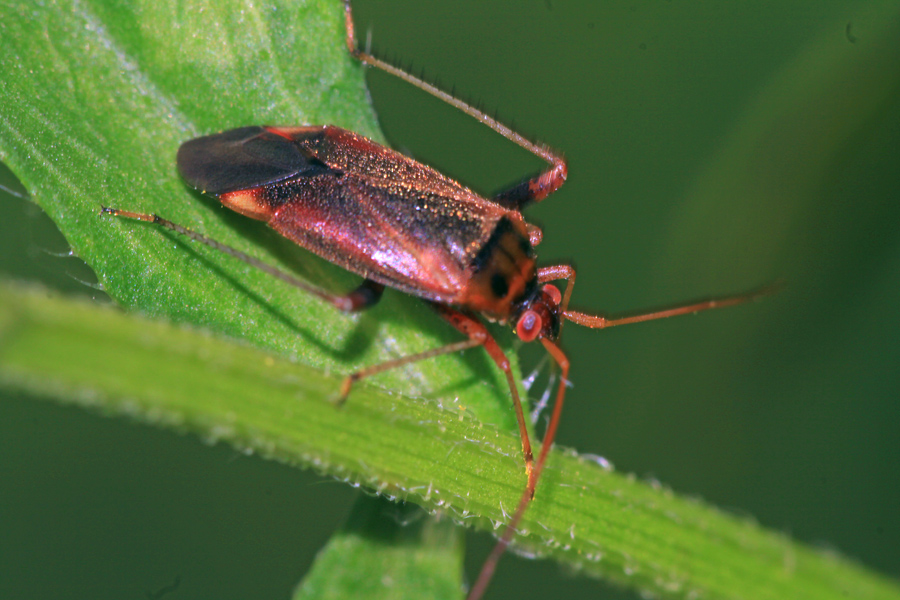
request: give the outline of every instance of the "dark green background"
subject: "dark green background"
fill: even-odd
[[[787,287],[773,299],[720,312],[601,332],[567,326],[563,342],[573,361],[573,381],[557,442],[610,459],[619,469],[659,481],[817,545],[834,548],[894,577],[899,576],[900,374],[900,177],[900,11],[893,2],[472,2],[430,3],[358,0],[355,13],[361,39],[371,27],[373,47],[489,108],[527,134],[566,152],[571,179],[561,191],[527,214],[544,227],[543,262],[574,261],[580,274],[573,302],[580,308],[619,312],[738,291],[783,278]],[[0,496],[0,594],[4,597],[143,597],[179,580],[171,597],[286,598],[355,494],[346,486],[176,435],[48,404],[8,398],[0,404],[0,465],[5,479]],[[370,87],[384,130],[395,146],[488,194],[541,167],[540,163],[465,117],[380,74],[370,74]],[[76,259],[51,256],[67,248],[36,207],[3,194],[0,203],[0,271],[11,277],[42,281],[68,292],[102,296],[79,282],[91,276]],[[596,597],[602,585],[565,574],[552,564],[507,557],[488,597]],[[474,536],[470,575],[490,545],[488,536]]]

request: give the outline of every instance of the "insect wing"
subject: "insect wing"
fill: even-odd
[[[297,145],[259,126],[250,126],[192,139],[180,146],[177,156],[178,170],[189,185],[205,194],[215,197],[227,193],[264,186],[315,170],[319,165],[310,163]]]
[[[454,303],[469,279],[472,263],[500,219],[507,215],[521,221],[521,216],[479,196],[433,169],[351,132],[328,126],[287,128],[247,127],[189,141],[179,150],[178,167],[189,184],[242,214],[268,222],[279,233],[327,260],[364,277],[411,294],[439,302]]]

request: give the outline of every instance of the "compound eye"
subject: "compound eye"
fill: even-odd
[[[520,339],[526,342],[530,342],[537,338],[541,331],[543,325],[541,317],[534,310],[528,310],[523,312],[518,321],[516,327],[516,333]]]

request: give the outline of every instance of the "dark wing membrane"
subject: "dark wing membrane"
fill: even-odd
[[[227,131],[190,140],[180,146],[177,156],[178,169],[185,181],[194,188],[213,196],[263,186],[304,174],[311,174],[324,169],[323,165],[302,151],[295,141],[278,135],[258,126],[252,126]],[[322,131],[320,126],[311,131]]]
[[[296,178],[258,190],[275,212],[268,223],[277,231],[305,248],[354,273],[413,295],[445,303],[453,303],[467,283],[474,258],[506,211],[457,185],[452,196],[421,188],[400,180],[386,181],[347,169],[342,174],[334,172]]]

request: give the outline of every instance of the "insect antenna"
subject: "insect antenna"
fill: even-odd
[[[576,324],[590,328],[602,328],[648,321],[686,314],[690,314],[712,309],[728,307],[750,302],[775,293],[783,286],[782,282],[776,283],[748,293],[711,299],[690,304],[677,306],[656,311],[645,312],[612,319],[602,315],[586,313],[572,310],[565,310],[560,314],[563,318]]]

